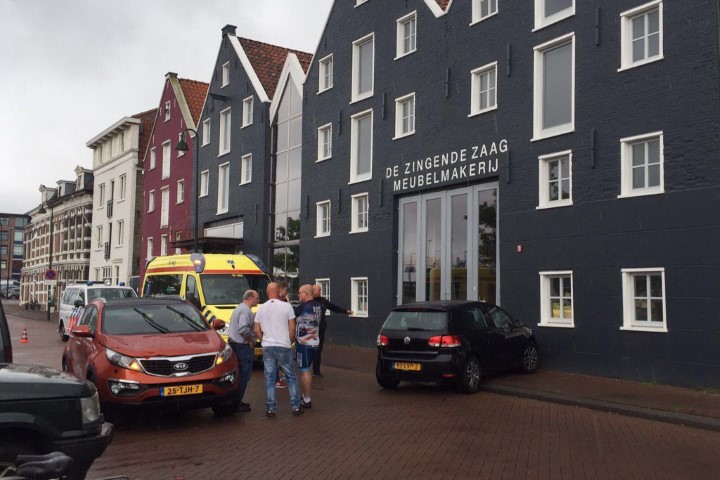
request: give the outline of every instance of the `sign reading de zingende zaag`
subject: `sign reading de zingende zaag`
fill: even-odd
[[[498,155],[507,153],[508,145],[506,138],[496,141],[475,145],[402,163],[385,169],[385,179],[393,182],[393,192],[398,192],[466,179],[480,178],[497,174],[499,162]]]

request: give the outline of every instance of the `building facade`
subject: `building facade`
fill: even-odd
[[[23,237],[23,229],[29,223],[30,217],[24,214],[0,213],[0,281],[0,296],[7,296],[10,287],[14,285],[14,282],[19,282],[21,278],[22,263],[24,258]]]
[[[122,283],[127,285],[131,278],[139,275],[140,253],[140,241],[142,234],[142,166],[140,161],[148,144],[157,109],[153,109],[130,117],[123,118],[87,142],[87,147],[93,150],[93,167],[95,182],[94,197],[93,236],[90,263],[90,280],[99,281],[107,281],[115,285]]]
[[[182,245],[187,245],[192,235],[191,208],[193,193],[193,161],[195,136],[185,130],[197,130],[196,123],[207,94],[208,84],[192,80],[178,78],[177,74],[171,72],[166,75],[161,97],[148,146],[143,153],[143,178],[142,233],[140,263],[140,283],[144,274],[145,260],[154,256],[188,252]],[[184,132],[188,133],[184,137],[189,147],[189,152],[176,151],[175,147]]]
[[[703,0],[691,4],[669,0],[553,1],[411,0],[404,2],[336,0],[306,78],[304,95],[300,263],[302,282],[321,282],[331,288],[334,303],[350,305],[356,315],[335,317],[327,335],[335,341],[370,346],[391,307],[416,300],[469,299],[497,302],[536,331],[545,367],[593,374],[688,385],[716,386],[720,381],[719,329],[712,320],[720,306],[720,217],[716,211],[720,205],[718,47],[718,2]]]
[[[299,213],[301,116],[300,95],[297,82],[288,90],[285,82],[278,87],[283,71],[290,71],[303,76],[311,58],[309,54],[236,36],[236,27],[229,25],[222,29],[222,41],[198,127],[200,184],[198,202],[201,250],[212,253],[229,252],[253,253],[269,265],[274,252],[279,262],[282,249],[282,272],[286,272],[285,257],[289,247],[298,243],[298,238],[288,239],[288,232]],[[290,140],[290,114],[278,106],[271,112],[275,97],[294,90],[293,111],[292,125],[295,136]],[[281,132],[272,130],[280,117]],[[294,173],[289,173],[289,162],[293,162]],[[275,192],[275,183],[281,184],[279,194]],[[277,161],[285,163],[276,167]],[[284,78],[293,77],[287,73]],[[276,174],[282,172],[276,181]]]
[[[24,229],[24,247],[25,257],[22,268],[20,301],[24,303],[33,299],[43,306],[55,304],[67,284],[88,280],[89,276],[93,213],[93,171],[77,166],[75,169],[76,181],[58,181],[56,189],[40,185],[41,200],[39,205],[29,213],[31,221]],[[51,269],[55,271],[54,285],[46,285],[47,272]]]

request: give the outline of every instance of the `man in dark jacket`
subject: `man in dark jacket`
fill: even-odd
[[[313,298],[323,306],[320,325],[319,336],[320,341],[314,356],[313,365],[313,375],[322,378],[323,376],[320,370],[322,352],[324,344],[325,332],[327,327],[326,310],[329,310],[336,313],[343,313],[349,315],[353,314],[352,310],[337,306],[322,296],[322,289],[320,285],[313,285]]]

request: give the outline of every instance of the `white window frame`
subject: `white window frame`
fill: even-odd
[[[316,203],[316,238],[329,236],[331,233],[331,200],[324,200]]]
[[[152,258],[153,256],[154,242],[153,237],[148,237],[146,241],[147,248],[146,257],[148,259]]]
[[[623,325],[619,330],[668,333],[667,322],[665,269],[661,267],[658,268],[629,268],[621,270],[622,276],[623,302]],[[657,275],[658,273],[661,277],[662,285],[662,314],[663,322],[657,322],[636,320],[635,313],[635,295],[634,276],[642,276]],[[650,293],[648,288],[648,299],[652,299],[657,297],[649,297]]]
[[[472,18],[470,26],[474,25],[480,22],[497,14],[498,12],[498,0],[472,0]],[[484,15],[481,14],[482,6],[484,5],[489,5],[488,14]]]
[[[367,192],[354,195],[351,196],[351,229],[350,233],[358,233],[367,232],[369,229],[369,196]],[[364,199],[365,209],[364,214],[365,222],[365,226],[360,226],[359,218],[360,212],[359,208],[361,199]]]
[[[351,103],[353,103],[372,97],[374,93],[374,78],[375,56],[375,50],[374,33],[371,33],[353,42],[352,71],[352,98]],[[360,48],[370,42],[372,42],[372,60],[371,85],[369,91],[361,93],[358,91],[359,87],[360,60],[359,51],[360,53]]]
[[[221,80],[221,88],[223,88],[229,84],[230,78],[229,80],[230,72],[230,61],[226,62],[222,65]]]
[[[203,170],[200,175],[200,189],[198,198],[205,197],[209,195],[209,170]]]
[[[321,296],[330,302],[331,298],[330,278],[315,278],[315,285],[319,285],[321,288]],[[331,315],[331,311],[329,309],[325,309],[325,315],[327,316]]]
[[[119,201],[124,200],[126,196],[127,184],[127,176],[128,175],[124,174],[119,177]]]
[[[97,225],[97,248],[102,248],[103,246],[103,225],[99,225],[98,227]]]
[[[166,122],[170,120],[171,118],[171,103],[170,101],[166,101],[164,107],[164,121]]]
[[[184,180],[178,180],[177,182],[176,199],[176,204],[180,204],[184,202],[185,191],[184,184]]]
[[[231,107],[228,107],[220,112],[220,128],[218,148],[219,150],[218,156],[225,155],[231,151]]]
[[[317,158],[316,162],[318,162],[332,158],[332,123],[328,123],[318,128],[317,132]]]
[[[533,104],[534,115],[533,122],[533,129],[534,133],[532,141],[548,138],[572,132],[574,131],[575,109],[575,35],[576,33],[572,32],[542,44],[534,47],[534,81]],[[569,123],[543,129],[542,127],[543,111],[543,94],[544,52],[566,45],[570,43],[572,52],[571,55],[572,59],[571,66],[572,73],[571,84],[571,119]]]
[[[373,110],[370,109],[356,114],[351,117],[352,121],[351,128],[351,141],[350,164],[350,184],[371,180],[372,178],[373,150],[374,139],[373,116]],[[368,173],[360,174],[356,174],[358,158],[357,159],[358,138],[356,125],[358,121],[366,117],[366,115],[370,117],[371,132],[370,137],[370,167]]]
[[[167,234],[162,234],[160,237],[160,255],[163,256],[167,256],[168,238]]]
[[[354,317],[368,317],[369,307],[369,286],[368,277],[351,277],[351,309]],[[361,283],[365,283],[365,310],[360,309],[359,295],[361,294],[359,287]]]
[[[218,166],[218,175],[217,198],[217,208],[216,213],[217,215],[227,213],[229,209],[230,163],[231,162],[226,162]]]
[[[240,185],[250,184],[252,180],[252,154],[247,154],[241,157],[241,178]]]
[[[394,140],[415,134],[415,117],[416,105],[415,92],[403,96],[395,99],[395,135],[393,139]],[[410,123],[408,131],[403,131],[405,117],[403,117],[403,106],[412,101],[412,113],[409,115]]]
[[[369,0],[356,0],[355,7],[359,6],[367,2]]]
[[[539,166],[539,196],[537,209],[553,208],[573,205],[573,199],[572,195],[573,191],[572,176],[572,150],[567,150],[538,156]],[[549,184],[550,180],[549,178],[550,172],[549,163],[555,160],[562,159],[567,157],[569,175],[568,179],[569,183],[569,198],[565,199],[550,200],[549,195],[550,191]],[[558,182],[562,182],[563,178],[559,177]]]
[[[417,11],[413,11],[397,20],[396,52],[395,61],[414,52],[417,50]],[[405,26],[410,23],[414,23],[414,30],[411,36],[411,44],[408,50],[405,50]]]
[[[171,163],[171,151],[170,139],[162,143],[162,164],[161,179],[166,179],[170,177]]]
[[[621,193],[617,198],[635,197],[640,196],[660,194],[664,194],[664,148],[663,131],[649,133],[620,139],[621,157]],[[632,145],[636,143],[642,142],[656,138],[659,142],[659,159],[660,177],[658,186],[639,188],[633,188],[632,183],[633,179],[632,170]]]
[[[243,115],[242,124],[241,128],[244,128],[253,124],[253,115],[254,97],[250,96],[243,100]]]
[[[540,322],[537,326],[547,327],[574,328],[574,290],[573,271],[545,271],[539,272],[540,280],[540,306],[541,310],[540,315]],[[562,288],[559,299],[560,306],[560,317],[555,317],[551,315],[552,300],[551,297],[551,281],[556,278],[565,279],[569,277],[570,286],[570,318],[565,317],[565,309],[563,308],[564,292]]]
[[[156,151],[156,147],[152,147],[150,151],[149,170],[152,170],[156,168],[156,155],[157,155]]]
[[[645,4],[623,12],[620,14],[621,26],[621,66],[617,71],[622,71],[664,59],[664,52],[663,48],[664,40],[663,15],[663,0],[655,0]],[[632,24],[632,20],[640,16],[645,16],[653,10],[658,10],[659,21],[658,42],[659,42],[657,55],[633,62],[632,57],[632,43],[633,39]]]
[[[170,195],[169,186],[164,186],[166,187],[161,188],[161,202],[160,223],[160,227],[168,227],[169,223]]]
[[[210,142],[210,129],[211,119],[209,118],[202,121],[202,142],[201,146],[205,146],[209,144]]]
[[[155,190],[153,189],[148,192],[148,208],[147,212],[149,213],[155,211]]]
[[[572,6],[549,16],[545,15],[545,0],[535,0],[535,25],[533,31],[536,31],[558,22],[564,19],[575,15],[575,0],[572,1]]]
[[[103,208],[105,205],[105,188],[106,190],[105,184],[101,184],[99,187],[99,195],[98,193],[99,203],[98,208]]]
[[[124,244],[124,220],[119,220],[117,223],[117,247],[123,246]]]
[[[475,116],[483,113],[497,109],[497,100],[498,80],[497,61],[477,68],[471,71],[471,105],[469,117]],[[494,87],[492,90],[492,95],[490,95],[490,89],[487,90],[488,94],[488,106],[485,108],[479,108],[481,92],[480,87],[480,81],[482,76],[492,72],[494,75]],[[492,105],[490,101],[492,98]]]
[[[334,66],[333,59],[333,54],[330,54],[319,60],[318,77],[318,94],[319,94],[332,88],[334,83],[334,74],[333,70]]]

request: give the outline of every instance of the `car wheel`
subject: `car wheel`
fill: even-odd
[[[537,346],[534,342],[530,342],[526,347],[523,353],[523,358],[522,371],[525,373],[534,373],[537,368],[539,360],[539,354]]]
[[[376,379],[378,383],[382,388],[387,389],[396,389],[401,381],[382,374],[380,371],[380,365],[378,364],[376,368]]]
[[[459,379],[459,386],[461,391],[465,393],[472,394],[478,392],[480,388],[480,382],[482,377],[480,364],[478,358],[474,356],[469,356],[465,362]]]
[[[58,332],[59,334],[60,340],[64,342],[68,340],[68,335],[66,335],[65,326],[64,328],[64,323],[61,322],[58,328]]]
[[[239,404],[237,401],[234,401],[229,404],[218,405],[212,407],[213,413],[217,416],[225,417],[233,415],[238,410]]]

